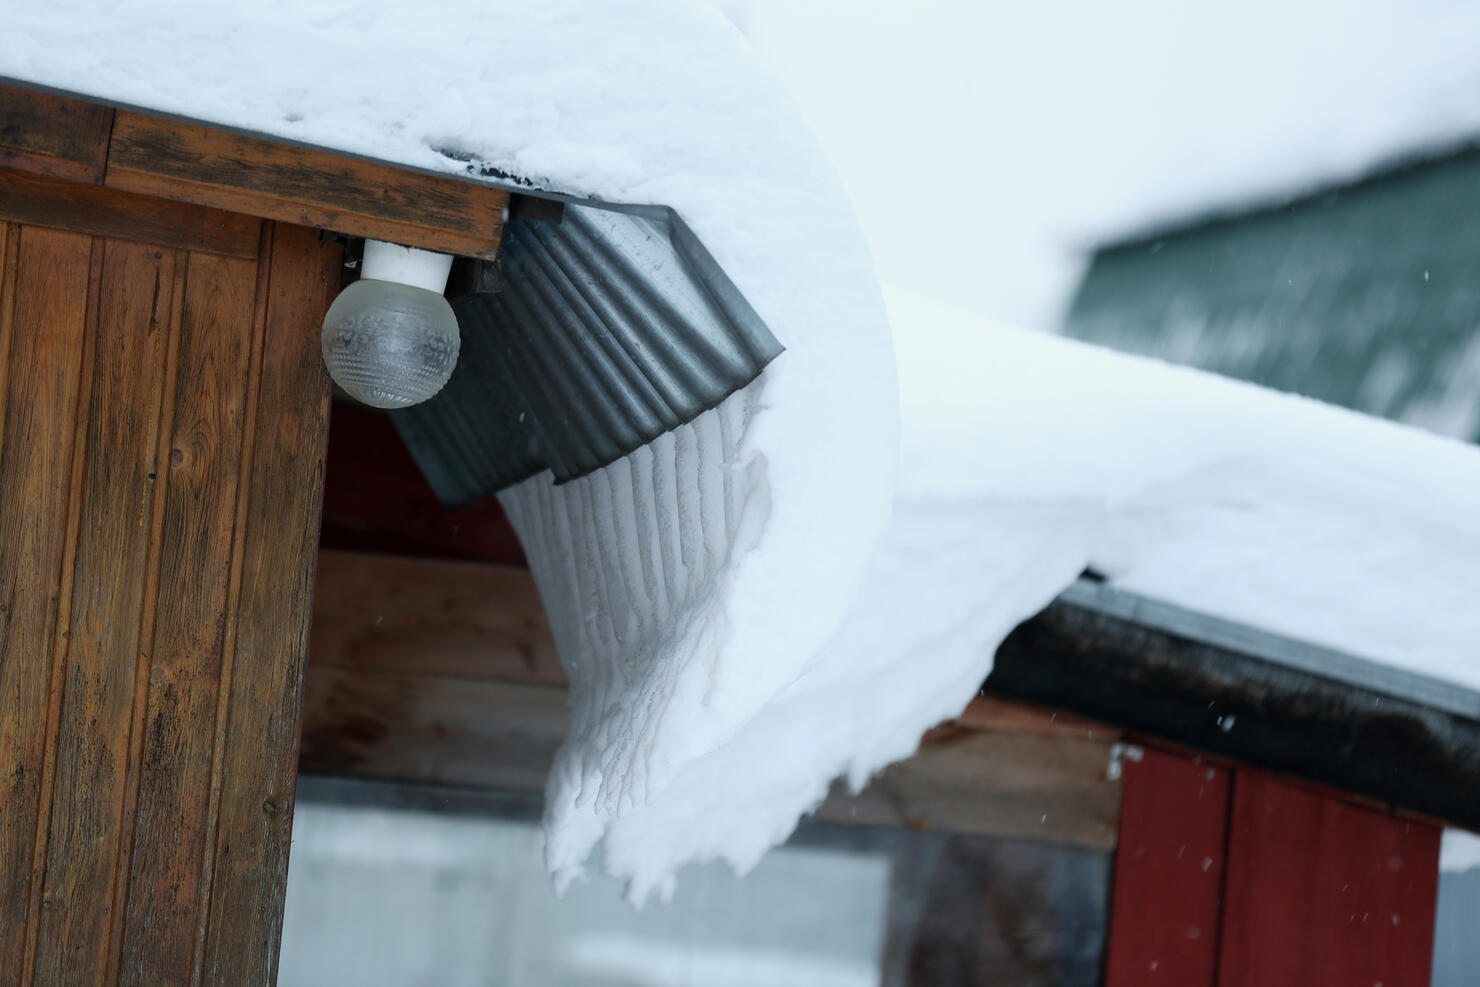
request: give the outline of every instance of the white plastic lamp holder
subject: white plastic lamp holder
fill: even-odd
[[[328,308],[321,336],[322,355],[334,381],[355,399],[378,408],[402,408],[421,403],[440,391],[452,374],[461,347],[456,317],[444,296],[452,256],[373,240],[366,240],[360,280],[346,287]]]

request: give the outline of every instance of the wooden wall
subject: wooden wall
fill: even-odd
[[[300,693],[316,547],[329,391],[315,332],[338,281],[338,248],[322,246],[317,231],[0,169],[0,984],[267,984],[275,973],[296,770]]]
[[[1428,987],[1437,893],[1440,828],[1433,823],[1403,817],[1249,767],[1222,765],[1177,752],[1146,747],[1140,757],[1126,761],[1120,844],[1116,855],[1106,987],[1159,984],[1183,987],[1301,987],[1312,983]]]

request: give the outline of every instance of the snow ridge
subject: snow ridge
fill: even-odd
[[[547,806],[547,860],[561,887],[575,877],[609,821],[647,803],[694,751],[683,736],[684,710],[713,689],[713,668],[726,633],[725,585],[732,556],[753,546],[770,511],[765,458],[743,446],[765,380],[764,376],[710,411],[599,471],[557,486],[546,472],[502,493],[500,498],[523,543],[571,683],[572,724],[549,780]]]

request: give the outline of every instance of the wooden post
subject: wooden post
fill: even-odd
[[[317,231],[236,216],[223,228],[212,210],[166,203],[160,214],[182,220],[165,226],[120,227],[137,198],[87,185],[26,177],[26,193],[8,206],[0,194],[0,983],[267,984],[274,980],[296,768],[298,721],[320,506],[329,385],[318,355],[317,327],[338,283],[338,249],[321,245]],[[80,195],[100,209],[77,208]]]
[[[0,85],[0,984],[270,984],[275,977],[298,756],[303,675],[322,498],[329,385],[319,354],[317,327],[340,282],[340,248],[322,242],[317,227],[482,258],[496,257],[507,194],[491,187]]]

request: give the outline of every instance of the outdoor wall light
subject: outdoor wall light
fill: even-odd
[[[460,335],[455,315],[443,295],[453,258],[448,255],[366,239],[360,279],[343,290],[327,311],[321,337],[322,356],[334,381],[354,398],[373,407],[400,408],[417,404],[434,396],[450,378],[460,351]]]

